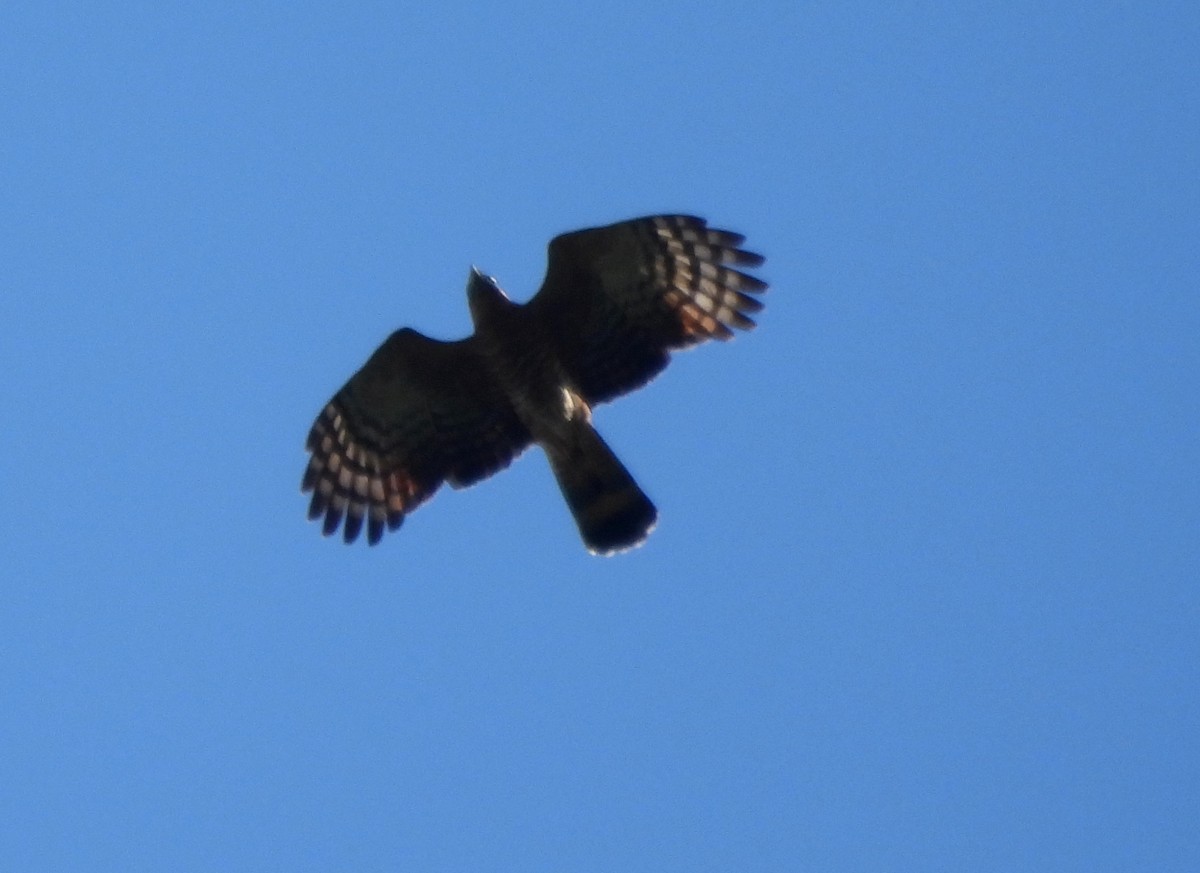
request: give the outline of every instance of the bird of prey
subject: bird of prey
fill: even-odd
[[[657,510],[591,424],[591,408],[644,385],[668,365],[669,352],[755,326],[749,315],[763,306],[753,295],[766,291],[767,283],[743,271],[763,264],[762,256],[741,249],[743,235],[707,227],[705,219],[684,215],[658,215],[563,234],[550,241],[547,272],[539,291],[525,305],[510,301],[493,278],[472,267],[466,290],[475,333],[458,341],[436,341],[408,327],[394,332],[320,412],[306,440],[310,456],[301,489],[312,494],[308,518],[322,517],[326,536],[342,527],[345,542],[355,541],[364,526],[372,546],[445,483],[461,489],[501,470],[533,442],[542,447],[588,551],[607,555],[640,545],[657,522]]]

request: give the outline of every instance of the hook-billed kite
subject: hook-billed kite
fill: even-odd
[[[431,339],[408,327],[394,332],[320,412],[307,438],[309,460],[301,488],[312,493],[309,518],[322,517],[327,536],[342,526],[345,542],[353,542],[366,524],[368,543],[374,544],[445,483],[466,487],[504,468],[532,442],[542,446],[588,550],[604,555],[639,545],[655,525],[657,510],[591,424],[591,407],[643,386],[669,363],[669,352],[755,326],[748,314],[760,310],[766,283],[742,270],[762,265],[762,256],[741,249],[743,235],[707,227],[703,218],[664,214],[560,235],[549,244],[548,269],[540,289],[525,305],[511,301],[492,278],[472,268],[466,289],[475,333],[464,339],[448,342]]]

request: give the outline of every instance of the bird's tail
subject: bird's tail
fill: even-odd
[[[594,554],[609,554],[631,548],[641,543],[655,526],[657,510],[588,420],[576,419],[567,443],[544,446],[552,469],[565,499],[574,517],[585,545]]]

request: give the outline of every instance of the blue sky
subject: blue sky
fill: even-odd
[[[0,14],[0,285],[4,597],[0,623],[0,867],[13,870],[1186,871],[1200,869],[1200,392],[1200,50],[1200,16],[1189,3],[598,4],[120,4],[9,3]],[[442,339],[467,333],[466,271],[476,263],[522,300],[537,287],[551,235],[660,210],[693,212],[746,234],[772,286],[757,332],[681,355],[651,387],[596,411],[596,424],[660,508],[660,525],[643,549],[609,560],[586,554],[539,451],[469,492],[443,491],[375,550],[323,539],[304,516],[302,439],[319,408],[390,331],[405,324]]]

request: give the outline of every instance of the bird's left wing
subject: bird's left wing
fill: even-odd
[[[659,215],[559,235],[550,242],[547,273],[542,286],[528,304],[531,314],[545,326],[569,375],[590,403],[605,401],[644,385],[668,364],[669,352],[713,338],[727,339],[733,335],[731,328],[751,329],[755,324],[749,315],[763,308],[757,297],[768,285],[743,270],[761,265],[762,256],[742,249],[743,235],[708,227],[704,219],[685,215]]]

